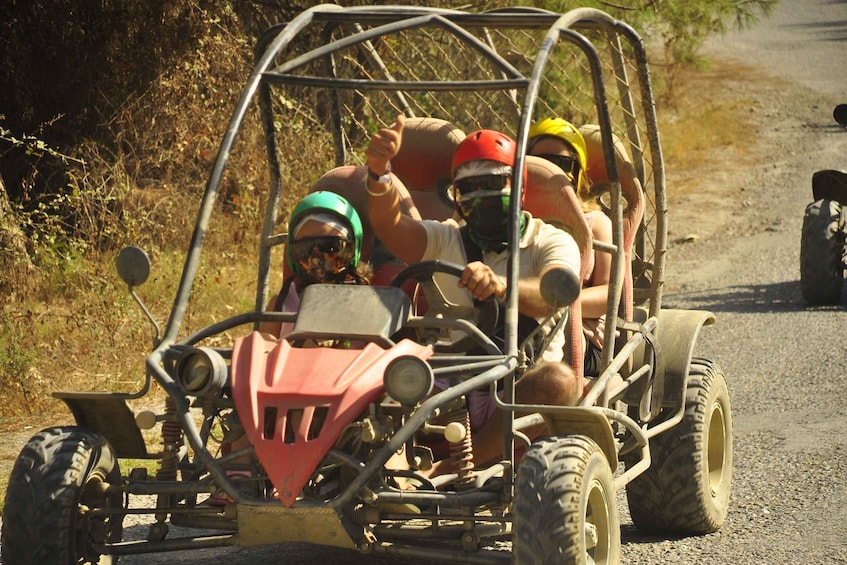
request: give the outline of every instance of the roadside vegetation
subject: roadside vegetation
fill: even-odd
[[[114,259],[122,246],[132,244],[145,248],[153,260],[153,275],[141,292],[154,317],[164,322],[172,302],[199,199],[218,145],[253,61],[252,47],[261,31],[300,12],[302,7],[283,1],[182,0],[171,2],[96,2],[32,0],[0,6],[0,40],[8,47],[0,53],[0,76],[7,77],[0,98],[0,301],[0,429],[20,429],[23,423],[53,423],[65,407],[49,397],[52,390],[136,390],[143,382],[143,358],[153,340],[153,330],[114,272]],[[742,145],[745,134],[743,108],[723,106],[711,97],[708,64],[697,56],[703,40],[733,25],[748,25],[769,12],[776,0],[676,0],[669,2],[622,0],[614,3],[582,2],[605,10],[648,32],[660,102],[661,129],[671,175],[727,134]],[[267,173],[262,152],[231,164],[238,182],[228,183],[219,199],[229,225],[211,237],[212,270],[251,268],[237,261],[252,245]],[[212,284],[202,298],[242,308],[231,287]],[[303,165],[292,172],[293,181],[303,187],[320,172]],[[522,2],[562,12],[576,6],[576,1]],[[468,2],[469,11],[506,6],[506,2]],[[737,117],[730,121],[716,119],[727,114]]]

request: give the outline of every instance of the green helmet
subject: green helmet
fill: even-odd
[[[288,228],[288,239],[286,249],[286,261],[289,267],[295,272],[302,271],[300,265],[293,261],[289,251],[291,247],[293,232],[302,218],[307,215],[319,212],[327,212],[339,218],[349,229],[353,236],[354,252],[352,259],[352,268],[359,264],[361,253],[363,234],[363,227],[359,215],[353,206],[343,197],[331,191],[316,191],[305,196],[295,207],[290,217]]]

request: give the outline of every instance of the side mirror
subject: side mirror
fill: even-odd
[[[581,283],[578,275],[570,270],[563,268],[555,268],[547,271],[542,277],[540,283],[540,289],[543,299],[549,304],[557,308],[569,306],[576,300],[579,295],[581,288]]]
[[[141,285],[148,279],[151,267],[151,262],[146,252],[140,248],[135,246],[128,246],[121,250],[116,260],[116,266],[120,277],[128,286],[129,292],[132,297],[141,308],[155,330],[156,334],[153,340],[153,345],[155,349],[161,341],[161,330],[158,324],[144,304],[135,292],[134,287]]]
[[[151,265],[149,257],[143,249],[135,246],[128,246],[121,250],[116,260],[116,265],[120,278],[132,288],[143,284],[149,277]]]

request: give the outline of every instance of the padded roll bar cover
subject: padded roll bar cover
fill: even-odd
[[[628,322],[633,320],[633,294],[632,251],[634,242],[644,214],[645,199],[641,185],[636,175],[634,167],[623,143],[619,138],[613,136],[615,155],[623,196],[626,202],[623,212],[623,246],[626,262],[623,293],[620,313]],[[587,175],[592,184],[596,185],[609,182],[604,156],[600,127],[593,124],[586,124],[579,128],[586,142],[588,160]]]
[[[541,219],[566,231],[575,239],[580,251],[581,265],[580,280],[585,281],[593,270],[592,239],[591,231],[573,187],[560,167],[540,157],[526,155],[527,181],[526,191],[523,207],[535,217]],[[571,304],[567,333],[566,358],[579,377],[584,372],[581,304],[578,298]]]

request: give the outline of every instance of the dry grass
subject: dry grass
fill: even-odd
[[[754,101],[738,97],[726,86],[742,80],[748,80],[748,70],[738,65],[722,63],[707,69],[687,69],[681,70],[672,103],[658,109],[664,159],[671,180],[668,184],[671,198],[683,196],[686,192],[696,190],[708,175],[708,170],[727,169],[731,161],[734,166],[742,166],[752,158],[752,152],[748,149],[754,141],[756,133],[749,115],[749,109],[754,105]]]

